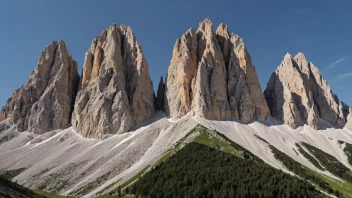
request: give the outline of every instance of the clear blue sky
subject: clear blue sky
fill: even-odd
[[[243,38],[255,64],[263,91],[271,74],[277,68],[284,56],[288,52],[294,55],[298,52],[303,52],[308,60],[314,63],[320,70],[331,86],[334,93],[338,95],[341,100],[352,106],[352,94],[351,90],[352,76],[352,1],[348,0],[330,1],[325,0],[293,1],[283,0],[201,1],[179,0],[168,1],[162,0],[121,1],[113,0],[108,1],[100,0],[91,1],[85,0],[63,0],[57,1],[37,0],[33,1],[25,0],[3,0],[0,6],[0,55],[0,106],[4,105],[7,99],[16,88],[27,82],[30,73],[37,64],[38,58],[45,46],[53,40],[61,39],[65,41],[72,56],[78,62],[80,71],[83,64],[84,54],[89,47],[92,39],[104,29],[113,23],[124,24],[131,26],[147,58],[152,79],[155,88],[161,76],[165,76],[171,57],[174,44],[177,38],[191,27],[197,28],[199,22],[206,18],[211,18],[215,29],[220,22],[228,24],[231,32],[237,33]]]

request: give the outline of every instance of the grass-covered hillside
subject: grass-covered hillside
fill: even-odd
[[[339,161],[333,156],[324,152],[321,150],[317,148],[306,143],[302,142],[302,144],[318,161],[319,159],[320,164],[325,167],[325,169],[337,176],[346,180],[350,182],[352,182],[352,174],[350,170],[343,164]]]
[[[3,198],[43,198],[46,196],[42,196],[38,194],[33,191],[22,186],[12,182],[8,180],[1,176],[0,177],[0,197]]]
[[[306,180],[315,185],[320,189],[324,191],[337,197],[352,197],[352,185],[350,182],[338,180],[322,174],[303,166],[284,153],[283,153],[274,147],[270,146],[275,157],[277,159],[283,163],[286,168],[300,177]],[[299,153],[297,155],[300,153],[314,164],[314,163],[319,164],[320,168],[324,168],[320,166],[321,162],[326,162],[329,157],[329,160],[331,156],[316,148],[315,148],[305,143],[301,143],[310,148],[310,151],[314,153],[319,153],[323,156],[319,156],[319,162],[302,148],[302,146],[298,144],[296,145],[299,149]],[[330,170],[337,166],[334,172],[340,168],[341,164],[336,162],[335,165],[330,164]],[[313,155],[317,155],[319,154],[315,154]]]
[[[154,168],[129,187],[128,191],[138,197],[323,197],[323,195],[313,187],[310,183],[287,174],[270,166],[251,159],[242,158],[199,143],[192,142],[188,144],[182,149],[167,160]]]
[[[339,143],[339,144],[343,145],[341,144],[345,144],[345,146],[344,151],[348,158],[348,161],[351,166],[352,164],[352,144],[347,143],[342,141],[338,141]]]

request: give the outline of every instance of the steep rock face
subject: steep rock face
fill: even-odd
[[[345,103],[341,101],[343,113],[344,117],[347,118],[347,116],[348,116],[350,112],[348,111],[350,111],[350,107]]]
[[[266,89],[264,93],[269,107],[271,111],[272,116],[280,120],[294,128],[307,124],[316,129],[320,129],[321,125],[320,121],[322,120],[336,127],[343,127],[345,123],[344,109],[343,105],[331,91],[331,90],[325,79],[323,79],[318,70],[313,64],[308,62],[302,53],[298,53],[293,59],[290,54],[286,54],[281,64],[272,75],[269,81]]]
[[[77,64],[68,53],[65,43],[62,41],[54,41],[48,45],[39,57],[38,66],[33,70],[27,83],[27,84],[15,90],[11,98],[10,97],[0,113],[0,120],[8,119],[9,123],[16,126],[17,131],[21,132],[26,130],[40,134],[52,130],[66,128],[70,123],[71,114],[73,109],[74,98],[75,98],[79,81],[79,76],[77,72]]]
[[[347,117],[347,121],[345,127],[346,128],[351,131],[352,131],[352,108],[350,108],[349,111],[349,113]]]
[[[0,122],[1,122],[6,119],[6,116],[4,111],[2,110],[0,110]]]
[[[179,118],[191,111],[196,114],[208,119],[212,119],[221,120],[229,118],[235,118],[247,123],[253,119],[263,121],[268,117],[270,113],[260,87],[254,66],[241,38],[237,35],[229,34],[227,26],[221,23],[216,32],[213,31],[211,21],[207,19],[200,23],[197,31],[190,29],[179,39],[177,39],[174,49],[172,59],[168,71],[166,83],[165,111],[173,118]]]
[[[227,95],[232,115],[232,116],[245,122],[249,122],[252,118],[262,121],[266,119],[270,113],[261,89],[257,75],[250,56],[246,48],[242,39],[237,35],[229,34],[227,25],[221,24],[220,25],[217,30],[217,34],[223,53],[227,70]]]
[[[130,27],[124,26],[118,26],[113,24],[96,38],[92,42],[90,49],[86,52],[80,89],[77,95],[74,111],[72,117],[72,124],[78,133],[82,134],[84,137],[97,138],[102,138],[104,134],[113,134],[126,132],[136,125],[150,118],[154,113],[154,99],[153,88],[148,69],[148,65],[143,53],[140,45],[137,41]]]

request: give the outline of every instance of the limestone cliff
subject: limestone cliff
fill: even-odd
[[[79,80],[79,76],[77,72],[77,64],[68,53],[65,43],[61,40],[50,43],[40,55],[37,67],[33,70],[27,83],[27,84],[15,90],[11,98],[9,98],[6,104],[0,112],[0,121],[7,119],[10,124],[15,126],[18,132],[29,131],[40,134],[49,131],[57,129],[63,129],[69,125],[75,97]]]
[[[149,75],[148,65],[140,45],[137,41],[130,27],[122,25],[120,26],[113,24],[96,38],[92,42],[90,49],[86,52],[81,82],[80,86],[80,90],[77,96],[74,111],[72,117],[72,124],[76,131],[85,137],[94,138],[101,138],[106,134],[113,134],[126,132],[136,125],[149,119],[154,113],[154,96],[152,82]]]
[[[268,103],[272,116],[280,120],[294,128],[307,124],[316,129],[320,129],[323,121],[335,127],[343,127],[345,123],[345,118],[343,110],[343,104],[339,101],[338,97],[333,94],[326,80],[322,78],[317,68],[313,64],[308,62],[302,53],[298,53],[293,59],[290,54],[286,54],[283,61],[277,69],[272,75],[270,79],[264,94]]]
[[[212,28],[212,23],[208,18],[200,23],[197,31],[190,29],[176,41],[171,62],[168,71],[165,92],[165,111],[173,118],[179,118],[190,112],[208,119],[220,120],[234,118],[242,121],[246,123],[252,120],[264,121],[270,113],[260,87],[255,69],[252,63],[251,58],[242,40],[238,35],[230,34],[225,24],[220,24],[215,33]]]
[[[347,121],[345,127],[347,129],[351,131],[352,131],[352,108],[350,108],[349,111],[349,113],[347,117]]]

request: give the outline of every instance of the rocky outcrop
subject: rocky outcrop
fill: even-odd
[[[0,120],[8,119],[9,123],[16,126],[17,132],[28,131],[40,134],[49,131],[57,129],[63,129],[69,125],[75,97],[79,80],[79,76],[77,72],[77,64],[68,53],[65,43],[62,41],[54,41],[48,45],[39,57],[38,65],[31,74],[27,84],[15,90],[11,98],[10,97],[0,113]]]
[[[270,79],[264,94],[271,112],[272,116],[280,120],[294,128],[307,124],[316,129],[320,129],[322,120],[336,127],[343,127],[345,123],[345,118],[343,110],[343,105],[336,96],[332,93],[330,88],[325,79],[323,79],[318,70],[313,64],[308,62],[302,53],[298,53],[293,59],[290,54],[286,54],[281,64],[273,74]]]
[[[2,110],[0,110],[0,122],[1,122],[6,119],[6,116],[4,111]]]
[[[348,116],[350,112],[348,111],[350,111],[350,107],[345,103],[341,101],[343,113],[344,117],[347,118],[347,116]]]
[[[347,129],[351,131],[352,131],[352,108],[350,108],[349,111],[349,113],[347,117],[347,121],[345,127]]]
[[[179,118],[191,111],[195,114],[203,117],[209,119],[221,120],[231,118],[235,118],[246,123],[253,119],[263,121],[268,117],[270,113],[260,87],[254,66],[241,38],[238,35],[230,34],[225,24],[220,24],[216,32],[213,31],[211,21],[208,19],[200,23],[197,31],[190,29],[180,38],[178,38],[174,47],[172,59],[168,71],[165,92],[165,111],[173,118]]]
[[[161,77],[158,85],[156,100],[156,109],[159,110],[163,110],[164,106],[164,101],[165,89],[165,85],[163,81],[163,77]]]
[[[126,132],[136,125],[149,119],[154,113],[154,96],[152,83],[149,76],[148,65],[143,53],[140,45],[137,41],[130,27],[124,26],[118,26],[113,24],[96,38],[92,42],[90,49],[86,52],[81,82],[80,86],[80,90],[77,96],[74,111],[72,117],[72,124],[76,131],[85,137],[94,138],[101,138],[106,134],[113,134]]]

